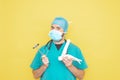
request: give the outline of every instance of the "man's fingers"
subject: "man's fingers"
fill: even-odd
[[[70,57],[66,56],[62,58],[64,59],[63,60],[67,61],[71,61],[74,60]]]
[[[49,62],[48,58],[44,55],[42,57],[42,61],[44,64],[48,64]]]
[[[63,62],[68,63],[72,62],[73,59],[72,58],[64,57],[63,58]]]
[[[63,63],[67,66],[73,65],[72,64],[73,59],[72,58],[68,56],[64,56],[62,62],[63,60]]]

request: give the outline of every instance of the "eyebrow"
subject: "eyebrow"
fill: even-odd
[[[56,26],[56,28],[60,28],[60,26]],[[51,26],[51,28],[54,28],[54,26]]]
[[[53,26],[50,27],[53,28]]]

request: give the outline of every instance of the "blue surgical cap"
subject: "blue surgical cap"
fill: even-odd
[[[68,28],[68,23],[66,19],[62,17],[57,17],[53,20],[52,25],[55,24],[59,25],[64,31],[65,32],[67,32]]]

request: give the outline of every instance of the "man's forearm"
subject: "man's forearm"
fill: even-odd
[[[47,67],[46,65],[42,65],[39,69],[35,70],[33,70],[34,79],[35,77],[37,79],[38,78],[43,74]]]
[[[75,66],[71,65],[69,66],[68,67],[68,68],[73,74],[74,75],[80,80],[82,80],[84,75],[84,70],[77,69]]]

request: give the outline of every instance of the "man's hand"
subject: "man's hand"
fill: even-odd
[[[74,75],[80,80],[82,80],[84,75],[84,70],[81,70],[77,68],[73,65],[72,66],[73,58],[68,56],[64,56],[62,60],[63,62],[66,66],[73,74]]]
[[[46,55],[43,55],[42,58],[43,65],[39,68],[37,70],[33,70],[33,74],[35,79],[40,78],[38,77],[42,77],[41,76],[48,66],[49,62],[49,61]]]
[[[47,56],[45,55],[42,56],[42,61],[45,66],[48,67],[49,61]]]
[[[67,56],[64,56],[62,62],[63,60],[63,62],[66,66],[67,67],[71,66],[73,61],[73,59]]]

